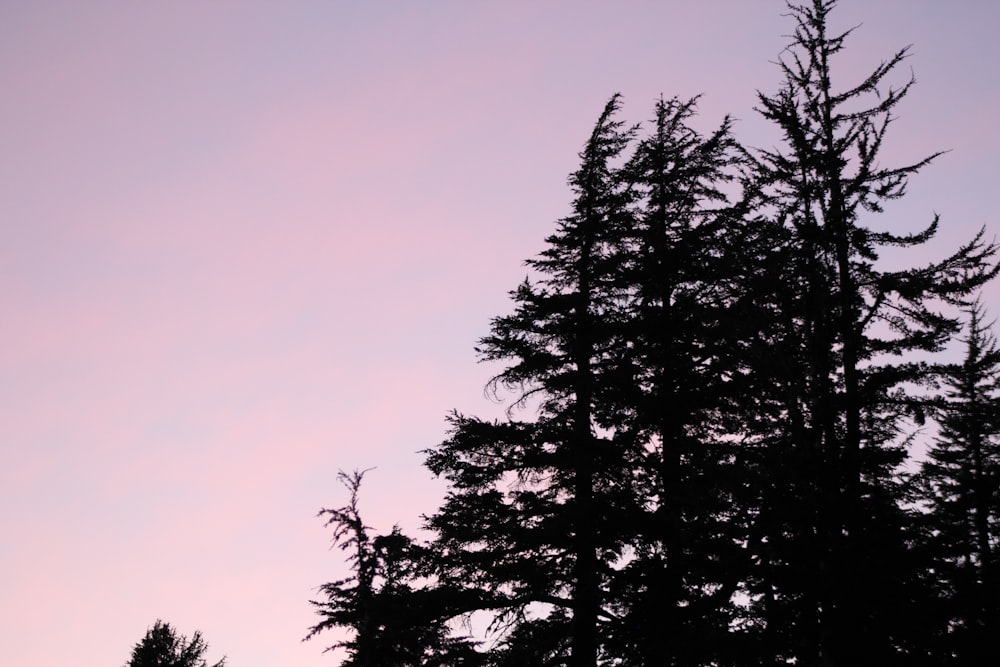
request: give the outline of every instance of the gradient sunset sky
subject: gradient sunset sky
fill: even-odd
[[[482,396],[491,369],[476,363],[472,345],[510,305],[507,297],[571,200],[565,179],[606,100],[617,91],[624,95],[624,119],[648,120],[658,97],[703,95],[696,124],[708,132],[730,112],[743,142],[770,147],[776,135],[753,111],[756,89],[773,92],[781,79],[775,62],[793,30],[780,0],[484,1],[0,1],[0,665],[7,667],[118,667],[157,617],[186,634],[202,629],[214,660],[226,653],[231,667],[306,667],[338,664],[323,648],[335,637],[300,641],[317,618],[309,604],[317,586],[347,572],[315,512],[345,502],[336,471],[376,467],[367,477],[361,505],[376,529],[417,528],[420,514],[433,511],[444,487],[422,468],[420,450],[441,442],[450,409],[489,417],[503,410]],[[951,149],[911,182],[910,194],[872,225],[915,231],[939,211],[943,230],[929,251],[939,258],[983,226],[998,231],[1000,4],[990,0],[843,0],[833,17],[837,28],[862,23],[837,66],[845,87],[907,43],[914,53],[895,81],[903,84],[911,66],[918,80],[888,140],[884,164],[902,164]],[[986,308],[1000,316],[1000,286],[986,291]],[[932,258],[922,249],[907,262]]]

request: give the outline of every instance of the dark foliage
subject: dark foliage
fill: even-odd
[[[487,391],[513,397],[506,419],[493,421],[452,413],[447,440],[426,451],[426,468],[450,484],[443,505],[424,520],[431,541],[419,544],[396,531],[372,538],[356,507],[362,474],[341,475],[352,501],[340,510],[323,510],[339,547],[348,551],[352,576],[322,587],[326,600],[314,603],[323,619],[308,636],[335,627],[350,633],[332,647],[347,650],[347,665],[629,666],[820,665],[825,666],[977,664],[998,624],[997,541],[1000,537],[1000,418],[996,417],[1000,359],[979,307],[971,308],[965,365],[945,367],[935,359],[961,331],[961,313],[997,271],[997,247],[980,233],[939,260],[889,269],[881,256],[891,249],[896,266],[937,239],[939,218],[915,231],[883,228],[878,214],[905,194],[909,178],[937,156],[898,167],[884,167],[882,152],[896,110],[913,83],[912,75],[893,82],[909,51],[894,53],[860,82],[840,88],[833,65],[851,34],[830,28],[831,0],[788,5],[795,31],[778,64],[785,79],[776,94],[759,94],[759,111],[779,131],[780,141],[769,150],[746,150],[735,141],[728,117],[709,135],[691,127],[698,100],[660,99],[646,135],[619,120],[621,98],[610,98],[569,176],[572,206],[511,296],[513,312],[496,318],[476,349],[481,359],[502,365]],[[918,426],[937,415],[942,432],[919,476],[909,472]],[[486,641],[476,646],[455,624],[470,617],[487,624]]]
[[[461,611],[462,601],[442,587],[431,589],[422,584],[429,570],[427,549],[406,536],[396,526],[389,534],[371,535],[371,528],[364,523],[359,508],[359,494],[364,472],[340,473],[337,477],[350,493],[349,503],[338,509],[322,509],[320,515],[333,530],[333,544],[347,552],[351,573],[349,577],[325,584],[319,588],[325,599],[311,602],[323,620],[311,628],[307,640],[326,630],[345,630],[349,635],[328,647],[327,651],[342,649],[348,654],[342,665],[356,667],[391,665],[402,667],[426,667],[480,664],[480,656],[473,649],[474,643],[460,637],[452,637],[447,621]]]
[[[840,90],[834,86],[833,64],[851,31],[833,33],[829,26],[830,0],[816,0],[808,5],[789,7],[797,29],[779,64],[786,80],[776,95],[760,95],[760,112],[781,130],[784,144],[773,150],[758,151],[754,182],[762,224],[774,226],[776,264],[766,266],[776,318],[772,356],[783,361],[775,368],[762,370],[773,380],[775,412],[763,457],[765,475],[774,476],[791,462],[794,477],[762,494],[758,547],[765,570],[755,595],[779,653],[804,664],[911,664],[905,657],[918,624],[899,621],[910,606],[916,568],[909,562],[906,505],[899,473],[906,456],[905,419],[922,414],[925,397],[913,391],[933,379],[933,368],[915,355],[939,352],[958,330],[958,319],[944,308],[962,305],[994,273],[995,246],[984,242],[981,234],[943,260],[906,270],[879,269],[883,249],[921,247],[935,238],[939,220],[912,234],[876,229],[872,223],[887,203],[904,195],[908,177],[930,163],[934,155],[902,167],[883,167],[879,157],[894,111],[914,81],[910,77],[894,88],[888,80],[907,55],[905,48],[877,66],[865,80]]]
[[[199,631],[195,632],[189,641],[184,635],[178,635],[171,625],[157,619],[152,628],[148,629],[143,639],[134,646],[130,658],[124,667],[207,667],[207,662],[204,655],[209,648]],[[225,667],[225,657],[211,666],[214,667]]]
[[[603,409],[612,413],[631,484],[618,523],[629,528],[626,554],[614,579],[619,609],[615,654],[642,665],[693,665],[721,661],[732,643],[733,596],[747,564],[739,544],[742,528],[737,499],[743,479],[736,467],[731,432],[739,396],[739,346],[751,331],[733,320],[734,288],[744,254],[735,239],[741,236],[742,219],[723,190],[734,181],[741,158],[727,120],[712,134],[704,138],[688,125],[696,110],[696,100],[659,100],[649,136],[639,142],[624,170],[632,190],[632,217],[621,237],[617,271],[622,285],[621,356],[614,402],[609,400]]]
[[[617,95],[608,102],[580,156],[582,166],[569,178],[575,197],[571,215],[561,221],[539,258],[527,262],[537,277],[525,280],[511,295],[516,307],[513,314],[493,319],[491,331],[477,349],[482,359],[510,364],[491,383],[495,392],[500,387],[515,391],[520,406],[536,401],[538,417],[532,422],[489,423],[455,414],[450,439],[428,454],[427,465],[433,473],[446,476],[453,486],[442,508],[428,522],[450,557],[451,575],[490,600],[501,642],[512,657],[521,653],[520,637],[542,638],[547,648],[535,657],[539,664],[594,665],[603,651],[609,612],[609,587],[613,562],[622,555],[623,537],[615,518],[631,483],[620,448],[614,443],[614,424],[605,407],[621,385],[615,364],[621,352],[622,287],[618,271],[621,239],[630,222],[630,192],[621,172],[622,155],[635,133],[615,118],[621,102]]]
[[[937,616],[943,664],[970,665],[1000,662],[1000,651],[996,643],[996,634],[1000,627],[1000,574],[996,552],[1000,537],[1000,352],[984,318],[984,308],[977,302],[968,311],[964,360],[945,369],[947,391],[943,401],[940,433],[923,464],[920,477],[929,511],[926,517],[926,542],[931,555],[934,576],[940,585],[941,605]]]

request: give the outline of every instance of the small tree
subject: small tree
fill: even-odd
[[[207,667],[207,662],[204,657],[208,647],[200,632],[196,630],[189,641],[185,636],[177,634],[173,627],[157,619],[152,628],[148,629],[144,638],[133,647],[131,657],[124,667]],[[225,657],[211,666],[214,667],[225,667]]]
[[[350,493],[349,504],[337,509],[322,509],[319,515],[327,518],[326,526],[333,528],[333,544],[349,553],[347,560],[352,571],[349,576],[320,586],[326,601],[311,601],[323,620],[310,628],[306,641],[327,629],[344,629],[350,633],[348,638],[337,641],[325,650],[345,649],[349,657],[341,663],[344,667],[372,667],[386,665],[401,667],[432,667],[440,665],[475,665],[480,658],[474,649],[475,644],[463,637],[452,637],[448,621],[461,613],[447,588],[421,585],[431,582],[433,565],[427,549],[402,533],[397,526],[387,535],[371,535],[371,528],[364,523],[359,508],[359,491],[365,471],[348,474],[341,471],[337,477]]]

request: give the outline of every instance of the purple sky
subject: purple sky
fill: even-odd
[[[488,416],[498,412],[481,394],[490,369],[476,364],[473,347],[524,272],[521,261],[536,253],[570,201],[565,179],[604,102],[616,91],[624,93],[626,119],[648,119],[657,96],[704,94],[699,121],[707,131],[731,111],[748,143],[769,144],[774,135],[752,112],[756,88],[773,92],[780,78],[773,64],[792,29],[778,0],[582,2],[76,2],[47,0],[0,5],[0,664],[16,667],[118,666],[157,617],[187,634],[201,628],[215,658],[228,653],[232,667],[335,665],[322,640],[299,643],[316,618],[308,602],[317,586],[346,571],[315,512],[344,502],[336,471],[378,466],[367,478],[362,504],[376,528],[416,527],[420,513],[433,511],[442,488],[422,468],[418,451],[441,441],[450,408]],[[879,224],[910,231],[939,211],[944,225],[935,253],[949,252],[983,224],[997,230],[998,5],[990,0],[844,0],[834,17],[840,28],[863,22],[838,71],[858,75],[910,42],[918,85],[901,107],[885,162],[914,161],[937,149],[953,149],[911,183],[911,196],[890,207]],[[985,302],[997,316],[1000,289],[992,287]]]

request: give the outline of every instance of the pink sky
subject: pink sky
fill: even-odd
[[[779,0],[584,2],[49,2],[5,2],[0,9],[0,557],[0,664],[12,667],[121,666],[148,626],[161,617],[187,635],[200,628],[211,646],[210,659],[227,653],[232,667],[335,665],[322,640],[299,642],[316,619],[308,602],[317,586],[346,572],[315,512],[344,502],[336,471],[378,466],[367,478],[362,504],[375,527],[418,526],[420,513],[433,511],[442,487],[423,470],[418,451],[442,440],[448,410],[497,414],[481,392],[490,369],[477,365],[472,348],[524,272],[520,261],[535,254],[570,200],[565,179],[604,102],[617,90],[624,94],[627,119],[649,119],[656,97],[704,93],[700,120],[708,130],[728,111],[742,120],[736,129],[750,144],[772,141],[752,110],[755,89],[773,91],[780,77],[773,65],[791,29]],[[998,11],[990,0],[844,0],[834,17],[842,27],[864,22],[844,57],[843,72],[858,74],[910,42],[918,85],[902,107],[886,160],[913,161],[936,149],[953,149],[911,184],[911,197],[889,208],[883,224],[909,230],[941,212],[940,256],[996,220]],[[1000,316],[996,286],[987,293],[986,305]]]

